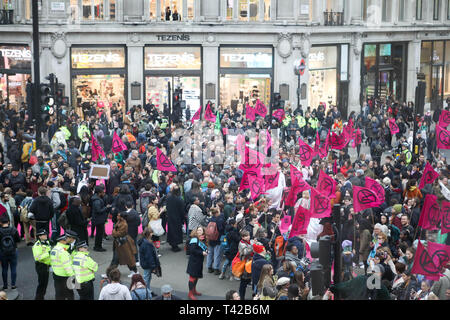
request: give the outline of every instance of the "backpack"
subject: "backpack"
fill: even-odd
[[[218,240],[219,236],[219,232],[217,227],[217,223],[213,221],[212,221],[208,223],[205,233],[207,240],[211,241],[215,241]]]
[[[275,238],[274,249],[274,250],[276,257],[280,257],[284,255],[286,250],[287,242],[284,238],[283,236],[278,236]]]
[[[16,250],[15,243],[12,233],[12,229],[11,227],[7,229],[8,233],[5,234],[2,230],[1,234],[0,247],[0,252],[5,256],[9,256],[14,255]]]
[[[70,224],[67,216],[67,212],[65,210],[64,213],[63,211],[58,219],[58,224],[65,230],[71,229],[70,228]]]
[[[148,208],[147,208],[150,201],[149,198],[150,200],[151,193],[146,191],[140,195],[140,206],[141,212],[143,215],[146,211],[147,213]]]
[[[33,200],[29,201],[27,205],[26,205],[20,209],[20,221],[26,223],[28,223],[30,219],[28,218],[28,214],[29,208],[31,205],[32,201]]]
[[[224,235],[223,234],[220,238],[221,245],[224,252],[225,252],[229,251],[230,247],[230,244],[228,240],[228,234]]]
[[[54,209],[62,211],[63,213],[68,207],[68,202],[67,195],[65,193],[58,191],[53,191],[57,193],[58,193],[59,198],[60,202],[60,205],[56,208]]]
[[[150,221],[149,220],[148,212],[146,211],[145,210],[142,214],[142,227],[144,230],[147,226],[148,227]]]

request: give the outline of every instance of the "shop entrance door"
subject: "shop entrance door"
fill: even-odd
[[[378,95],[380,97],[386,97],[390,96],[392,92],[393,94],[393,71],[391,70],[380,70],[379,74],[379,78]]]
[[[200,91],[201,85],[199,76],[146,76],[146,103],[153,103],[159,112],[163,112],[164,108],[164,104],[169,104],[169,99],[172,99],[168,92],[168,83],[170,82],[172,93],[174,88],[181,88],[183,91],[182,97],[185,102],[186,100],[186,108],[189,108],[191,117],[200,107],[201,100]],[[186,110],[183,110],[183,118],[186,118]]]
[[[431,89],[432,97],[431,106],[432,110],[436,110],[440,108],[442,108],[442,89],[443,75],[442,77],[443,71],[443,67],[442,65],[432,66],[432,74]]]

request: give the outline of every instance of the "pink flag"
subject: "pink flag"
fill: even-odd
[[[385,201],[385,191],[383,187],[375,180],[369,177],[366,177],[365,180],[365,186],[374,192],[376,192],[375,193],[377,197],[377,202],[384,203]]]
[[[278,186],[279,177],[280,173],[278,171],[276,174],[272,175],[266,175],[265,174],[264,179],[265,191],[275,188]]]
[[[329,140],[327,135],[327,139],[326,137],[324,144],[321,144],[323,145],[319,147],[318,153],[320,158],[326,158],[328,156],[329,148]]]
[[[236,139],[236,145],[238,153],[240,156],[239,162],[244,163],[245,161],[245,149],[246,145],[245,136],[241,134],[239,134]]]
[[[440,115],[438,124],[443,128],[446,128],[450,123],[450,111],[444,110],[443,109]]]
[[[287,232],[291,224],[291,220],[292,220],[291,216],[287,215],[286,215],[281,219],[281,223],[279,228],[281,233],[283,234]]]
[[[263,164],[266,156],[261,153],[246,146],[245,147],[245,164],[249,164],[252,165],[256,164],[261,165]]]
[[[240,192],[244,190],[244,189],[248,189],[249,187],[248,175],[245,171],[244,173],[241,180],[240,187],[238,191]]]
[[[445,270],[445,268],[448,262],[450,262],[450,246],[448,245],[436,243],[428,241],[427,242],[427,250],[435,266],[436,266],[438,270]]]
[[[379,201],[375,192],[368,188],[356,186],[353,186],[353,204],[355,213],[366,209],[380,206],[383,203]]]
[[[443,128],[438,125],[436,125],[436,134],[437,148],[440,149],[450,149],[450,131],[447,130]]]
[[[335,159],[333,166],[333,173],[335,176],[338,172],[337,159]]]
[[[433,280],[439,280],[440,276],[439,271],[430,255],[420,241],[418,241],[417,249],[415,253],[413,265],[411,272],[413,274],[420,274],[425,275],[428,279]]]
[[[271,136],[268,129],[267,131],[266,129],[266,144],[264,149],[266,156],[267,154],[269,149],[272,145],[272,141]]]
[[[195,120],[199,120],[200,119],[201,109],[202,111],[202,107],[201,105],[197,111],[196,111],[191,120],[191,123],[194,123]]]
[[[295,186],[299,188],[298,192],[311,189],[311,188],[307,182],[303,180],[303,175],[296,167],[291,164],[290,167],[291,186]]]
[[[299,149],[300,159],[303,165],[308,166],[310,166],[312,161],[315,156],[314,150],[300,138],[299,137],[298,143],[299,141]]]
[[[426,184],[431,184],[439,177],[439,173],[436,172],[431,165],[427,162],[422,177],[420,181],[419,188],[420,189],[424,188]]]
[[[394,118],[390,118],[389,121],[389,126],[391,134],[392,135],[393,135],[400,132],[398,125],[396,123]]]
[[[351,124],[346,124],[348,125],[344,126],[343,131],[342,133],[347,141],[350,141],[352,139],[354,130],[352,126],[349,125]]]
[[[291,230],[289,234],[289,238],[291,238],[300,234],[306,234],[309,223],[310,222],[311,214],[310,212],[301,206],[299,206],[295,215],[294,218],[292,225]]]
[[[255,105],[255,113],[259,115],[264,118],[266,116],[267,112],[267,108],[258,98]]]
[[[362,136],[361,132],[359,128],[357,128],[355,138],[355,143],[356,145],[360,145],[362,141]]]
[[[344,134],[338,135],[333,132],[332,132],[329,138],[329,142],[331,149],[341,150],[341,149],[345,148],[345,147],[349,141]]]
[[[253,108],[247,103],[246,106],[246,118],[252,121],[255,121],[255,109]]]
[[[100,155],[103,158],[105,158],[105,154],[103,150],[95,138],[93,134],[91,137],[92,160],[95,161],[100,158]]]
[[[319,177],[317,185],[317,190],[324,195],[330,198],[336,198],[335,194],[336,190],[337,182],[323,171],[324,170],[320,170],[319,175]]]
[[[437,202],[437,195],[427,194],[425,197],[424,205],[423,205],[419,220],[418,225],[424,229],[429,230],[439,230],[438,225],[441,218],[441,211],[438,203]]]
[[[177,172],[177,170],[176,168],[167,156],[158,148],[156,148],[157,150],[157,170],[162,171],[166,171]]]
[[[113,135],[112,147],[112,151],[115,153],[121,152],[122,151],[127,150],[127,148],[125,144],[123,142],[119,137],[115,131]]]
[[[205,120],[215,123],[216,121],[216,115],[212,112],[209,102],[208,104],[205,111]]]
[[[285,111],[282,109],[279,109],[275,110],[272,114],[272,116],[279,120],[280,122],[284,120],[285,116]]]
[[[252,199],[255,200],[259,195],[264,194],[264,179],[261,177],[257,177],[250,175],[248,175],[249,189],[250,187],[251,195]]]
[[[442,216],[441,223],[441,234],[449,233],[450,231],[450,202],[444,201],[442,201],[442,208],[441,212]]]
[[[311,216],[311,217],[318,218],[323,218],[331,216],[331,203],[330,199],[326,195],[322,194],[317,190],[315,188],[311,188],[310,210]]]

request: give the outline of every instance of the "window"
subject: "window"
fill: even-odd
[[[161,20],[166,21],[180,21],[186,19],[191,15],[192,19],[194,15],[194,0],[187,1],[188,8],[188,12],[186,15],[183,11],[183,0],[161,0]],[[156,9],[154,14],[156,15]],[[151,1],[156,2],[156,0]],[[154,6],[156,8],[156,4]]]
[[[362,16],[364,21],[367,21],[368,15],[369,0],[363,0],[362,11]]]
[[[228,20],[232,20],[233,18],[233,4],[234,0],[226,0],[226,19]]]
[[[423,15],[423,3],[422,1],[424,0],[416,0],[416,20],[422,20],[423,16],[422,13]]]
[[[277,1],[277,18],[282,19],[292,19],[294,16],[294,1]]]
[[[405,0],[399,0],[399,21],[405,21],[405,12],[406,8],[405,4]]]
[[[382,5],[382,21],[385,22],[391,22],[391,0],[383,0]]]
[[[440,7],[441,1],[439,0],[434,0],[433,11],[433,20],[439,20],[440,16]]]

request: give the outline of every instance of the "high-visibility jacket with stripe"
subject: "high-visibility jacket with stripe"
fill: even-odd
[[[74,272],[72,266],[72,259],[70,253],[67,251],[70,246],[69,245],[65,245],[61,243],[57,243],[55,247],[50,251],[51,264],[54,274],[61,277],[70,277],[74,275]]]
[[[411,162],[412,158],[412,154],[410,150],[408,149],[406,149],[401,152],[404,153],[406,158],[406,163],[407,165]]]
[[[306,125],[306,121],[304,117],[300,115],[297,115],[296,118],[298,122],[298,126],[301,128],[305,126]]]
[[[33,246],[32,249],[33,256],[35,261],[38,262],[48,265],[50,265],[51,261],[50,257],[51,247],[49,244],[45,244],[38,240]]]
[[[98,264],[89,256],[89,252],[83,252],[77,251],[73,256],[73,260],[72,264],[76,279],[76,281],[80,284],[91,280],[95,278],[95,273],[98,269]]]

